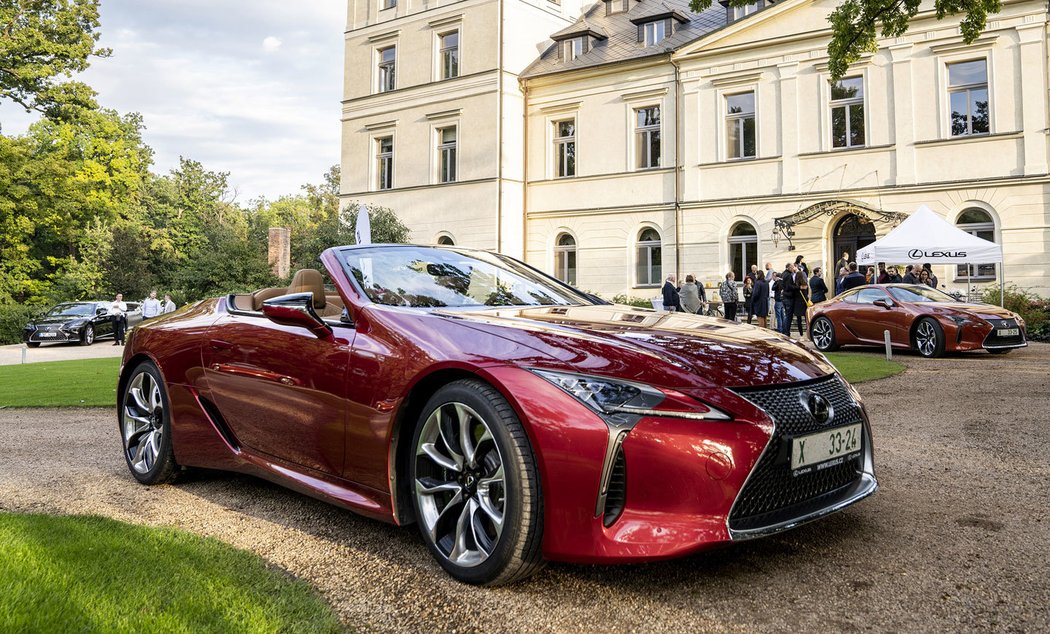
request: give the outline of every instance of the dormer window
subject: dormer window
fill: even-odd
[[[601,28],[590,25],[584,18],[576,23],[552,35],[551,38],[556,41],[557,59],[567,62],[575,60],[589,51],[601,41],[607,38],[606,34]]]
[[[742,6],[732,6],[728,7],[728,17],[730,21],[738,20],[757,12],[762,7],[762,2],[758,1]]]
[[[567,61],[575,60],[588,50],[588,37],[582,36],[565,40],[563,44],[564,48],[564,59]]]
[[[618,13],[626,12],[630,9],[629,0],[605,0],[606,11],[605,14],[606,16]]]
[[[666,37],[670,31],[669,24],[670,20],[657,20],[659,21],[649,22],[642,25],[643,33],[643,42],[646,47],[650,47],[656,45]]]

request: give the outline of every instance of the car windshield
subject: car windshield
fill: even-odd
[[[87,317],[95,315],[95,305],[90,303],[70,303],[68,304],[61,304],[54,307],[45,314],[45,317]]]
[[[510,258],[481,251],[465,251],[414,246],[353,248],[341,250],[340,262],[370,300],[379,304],[413,307],[459,307],[558,305],[594,304],[585,295]]]
[[[943,292],[928,286],[917,285],[915,286],[897,286],[889,287],[890,292],[896,300],[903,302],[918,303],[936,303],[957,302],[957,299]]]

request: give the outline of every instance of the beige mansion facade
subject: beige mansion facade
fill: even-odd
[[[507,252],[592,292],[650,297],[668,273],[696,273],[704,283],[770,260],[778,269],[801,254],[811,266],[823,266],[883,235],[922,203],[952,222],[1004,246],[1005,266],[933,267],[947,286],[994,281],[1001,272],[1006,280],[1050,296],[1050,178],[1048,174],[1048,65],[1046,4],[1007,1],[978,41],[964,46],[956,22],[921,13],[905,37],[884,43],[833,84],[827,69],[828,16],[835,0],[790,0],[746,10],[728,10],[717,4],[699,15],[673,0],[611,0],[581,7],[538,0],[464,0],[391,8],[362,0],[350,4],[343,120],[343,199],[391,207],[408,224],[417,243],[446,242]],[[453,24],[459,31],[460,75],[443,77],[442,37]],[[396,83],[381,86],[383,55],[396,41]]]

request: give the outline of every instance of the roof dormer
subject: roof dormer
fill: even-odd
[[[599,42],[607,39],[607,35],[603,28],[589,23],[585,18],[581,18],[575,23],[551,35],[551,39],[555,41],[558,47],[558,59],[565,61],[570,61],[574,60],[590,50]]]
[[[678,25],[689,22],[689,16],[682,11],[663,2],[641,2],[628,12],[628,20],[637,26],[637,41],[647,47],[654,46],[671,35],[676,29]]]

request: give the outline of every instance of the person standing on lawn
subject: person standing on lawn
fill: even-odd
[[[164,300],[162,304],[162,314],[167,314],[176,311],[176,306],[171,297],[169,293],[164,295]]]
[[[124,345],[125,339],[126,317],[127,305],[123,300],[123,294],[117,293],[114,301],[110,306],[107,313],[113,323],[114,339],[114,345]]]
[[[144,320],[154,318],[162,314],[162,307],[161,303],[157,298],[157,290],[152,290],[142,304],[142,312]]]

